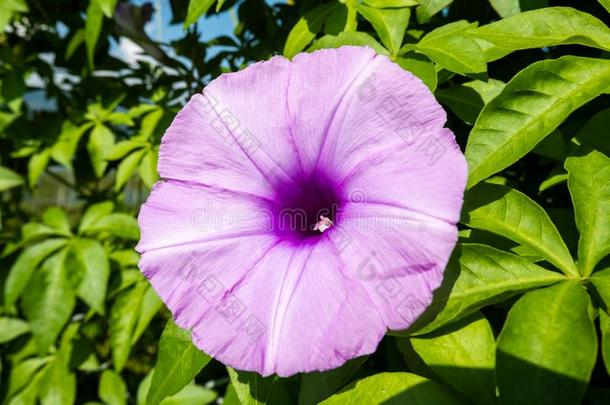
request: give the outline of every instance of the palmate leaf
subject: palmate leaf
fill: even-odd
[[[565,167],[568,172],[568,185],[574,206],[576,223],[580,236],[578,247],[578,265],[583,275],[587,276],[592,273],[597,263],[605,256],[610,253],[610,158],[600,152],[593,150],[588,151],[580,150],[578,156],[569,157],[565,163]]]
[[[572,111],[604,92],[610,85],[610,60],[606,60],[571,56],[565,56],[554,60],[547,60],[534,63],[521,71],[509,82],[501,93],[483,108],[469,137],[465,153],[469,166],[468,188],[515,162],[535,147],[542,139],[553,131]]]
[[[55,341],[62,328],[71,316],[75,303],[75,295],[69,282],[65,264],[67,250],[65,248],[45,260],[35,277],[32,277],[28,285],[28,293],[23,296],[23,310],[30,324],[35,342],[40,353],[45,353]]]
[[[470,35],[484,40],[493,44],[506,53],[522,49],[539,48],[565,44],[579,44],[598,48],[610,51],[610,29],[601,21],[590,14],[567,7],[551,7],[521,13],[478,28],[470,31]]]
[[[321,405],[366,404],[443,404],[447,405],[464,403],[459,399],[448,389],[436,382],[414,374],[403,372],[383,372],[351,383],[340,392],[321,403]]]
[[[151,384],[147,398],[147,403],[153,405],[160,403],[165,398],[175,394],[191,383],[194,378],[211,359],[211,358],[196,347],[192,342],[190,332],[183,330],[171,320],[169,320],[161,336],[159,344],[159,352]]]
[[[455,323],[439,329],[433,333],[409,338],[414,351],[418,354],[427,366],[447,384],[463,394],[476,404],[495,404],[495,385],[494,378],[495,356],[495,339],[490,325],[486,318],[478,312]]]
[[[549,285],[565,279],[563,275],[545,269],[519,256],[498,250],[488,246],[476,244],[461,244],[446,268],[443,283],[436,292],[432,304],[412,328],[417,335],[431,332],[444,325],[462,318],[485,306],[500,302],[517,294],[534,288]]]
[[[341,3],[334,1],[333,2],[322,4],[309,11],[303,15],[291,30],[289,34],[282,54],[287,58],[291,58],[305,48],[315,37],[321,30],[328,17],[339,7],[341,7]]]
[[[555,226],[543,208],[521,192],[502,185],[486,183],[481,183],[466,192],[463,213],[461,222],[473,228],[492,232],[512,240],[527,247],[556,266],[568,275],[577,276],[578,272],[569,251]]]
[[[566,281],[550,287],[526,293],[511,309],[497,342],[497,362],[496,373],[500,397],[503,403],[524,403],[531,404],[546,403],[579,404],[585,392],[595,363],[597,352],[597,337],[594,324],[589,314],[590,299],[584,287],[576,281]]]

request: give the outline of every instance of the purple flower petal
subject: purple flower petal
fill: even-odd
[[[334,368],[351,358],[373,352],[387,329],[406,329],[430,303],[457,238],[457,225],[466,179],[466,164],[450,130],[444,129],[445,113],[424,84],[411,74],[367,48],[347,47],[297,55],[292,62],[278,56],[239,72],[220,76],[186,104],[165,134],[160,150],[159,171],[164,180],[156,185],[138,217],[143,236],[137,248],[142,254],[140,267],[182,327],[192,330],[195,344],[210,355],[236,368],[286,376],[301,372]]]

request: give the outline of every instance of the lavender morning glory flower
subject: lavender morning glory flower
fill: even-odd
[[[155,185],[139,216],[142,237],[137,249],[142,254],[140,266],[181,327],[192,331],[193,341],[202,350],[226,364],[239,369],[283,376],[337,367],[349,359],[373,352],[388,329],[406,329],[429,305],[457,239],[456,223],[459,217],[467,173],[466,162],[450,130],[443,128],[447,115],[421,80],[367,47],[344,47],[298,55],[291,61],[279,56],[236,73],[221,75],[187,103],[162,138],[158,169],[163,180]]]

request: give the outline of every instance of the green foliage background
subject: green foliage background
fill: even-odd
[[[0,9],[0,203],[2,219],[0,234],[0,401],[4,404],[63,404],[80,403],[131,404],[280,403],[416,403],[535,404],[608,403],[610,399],[610,133],[610,37],[608,0],[590,1],[512,0],[312,0],[271,5],[261,0],[171,0],[173,23],[184,25],[184,37],[169,43],[158,43],[147,36],[143,26],[155,12],[152,4],[137,5],[115,0],[1,0]],[[158,177],[156,166],[160,137],[186,99],[222,72],[234,71],[278,53],[292,58],[298,52],[344,45],[368,45],[422,78],[449,112],[448,126],[453,130],[469,161],[469,180],[460,228],[460,240],[432,306],[409,331],[388,334],[374,355],[349,361],[339,369],[281,379],[228,369],[191,346],[189,334],[168,321],[169,313],[137,269],[137,209]],[[199,38],[206,23],[201,16],[232,12],[236,21],[234,39],[223,35],[205,42]],[[138,43],[153,60],[130,65],[109,55],[110,44],[122,36]],[[33,109],[26,100],[37,95],[47,100],[45,109]],[[25,82],[33,76],[41,84],[38,90]]]

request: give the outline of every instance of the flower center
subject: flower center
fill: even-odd
[[[320,173],[316,173],[290,184],[277,184],[276,189],[275,205],[273,209],[274,230],[279,236],[293,240],[303,240],[318,237],[336,225],[340,200],[338,188],[328,177]]]

